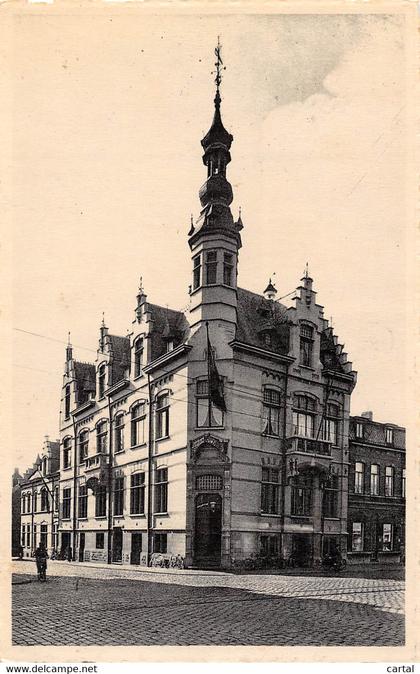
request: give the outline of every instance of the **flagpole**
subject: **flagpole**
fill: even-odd
[[[210,378],[211,374],[210,369],[210,348],[211,348],[209,336],[209,324],[206,320],[207,343],[207,363],[208,385],[208,413],[209,421],[208,426],[211,427],[211,416],[212,412],[211,401]]]

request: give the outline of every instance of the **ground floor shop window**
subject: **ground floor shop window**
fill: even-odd
[[[353,522],[352,527],[352,548],[351,548],[353,552],[363,552],[363,523],[359,522]]]
[[[268,557],[275,556],[279,554],[279,537],[276,535],[261,535],[260,540],[260,546],[261,554]]]
[[[96,543],[95,545],[96,549],[104,549],[104,534],[103,532],[100,532],[96,533]]]
[[[167,551],[167,534],[165,533],[155,533],[154,536],[154,544],[153,548],[154,552],[159,553],[166,553]]]
[[[382,542],[382,547],[383,551],[392,551],[393,545],[393,529],[392,524],[388,523],[383,523]]]

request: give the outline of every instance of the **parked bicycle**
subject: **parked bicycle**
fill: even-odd
[[[322,567],[331,571],[336,572],[340,572],[345,569],[347,564],[347,560],[341,556],[341,552],[337,554],[328,554],[323,557],[322,562]]]

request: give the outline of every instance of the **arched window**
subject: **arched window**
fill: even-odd
[[[124,413],[119,413],[115,418],[114,438],[115,444],[115,452],[117,453],[123,451],[124,447]]]
[[[44,486],[41,490],[41,510],[42,512],[46,511],[49,511],[49,502],[47,489]]]
[[[263,394],[263,434],[274,436],[279,436],[280,408],[280,392],[276,390],[268,388],[265,388]]]
[[[101,454],[106,453],[107,449],[107,421],[105,420],[98,423],[96,429],[96,444],[97,454]]]
[[[63,444],[63,468],[69,468],[71,465],[71,454],[72,438],[68,437],[64,439]]]
[[[65,388],[65,419],[68,419],[70,416],[71,394],[71,389],[70,384],[67,384]]]
[[[88,457],[89,435],[89,430],[85,429],[87,430],[82,431],[79,436],[79,461],[82,462]]]
[[[145,441],[145,429],[146,409],[146,405],[144,401],[136,403],[131,410],[131,446],[142,445]]]
[[[143,358],[144,346],[143,342],[143,338],[139,337],[135,342],[134,347],[134,377],[138,377],[142,374]]]
[[[98,392],[99,398],[103,398],[105,394],[106,378],[106,364],[101,364],[98,370]]]

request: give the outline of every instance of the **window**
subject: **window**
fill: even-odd
[[[100,399],[104,397],[105,393],[106,368],[106,364],[102,364],[99,368],[98,373],[98,391],[99,397]]]
[[[202,491],[216,491],[222,489],[222,477],[219,475],[207,474],[209,475],[201,475],[196,478],[196,489]]]
[[[36,549],[37,545],[37,525],[33,525],[33,548]]]
[[[155,513],[166,513],[168,505],[168,468],[161,468],[156,470],[155,475]]]
[[[156,438],[159,439],[169,436],[169,393],[164,393],[157,398],[156,411]]]
[[[322,510],[324,518],[337,518],[338,514],[338,487],[339,487],[337,475],[330,475],[324,486]]]
[[[40,543],[46,547],[44,548],[47,548],[48,540],[48,525],[46,524],[41,524],[40,527]]]
[[[315,400],[306,396],[298,395],[300,396],[295,396],[293,416],[293,434],[301,437],[314,438],[314,425],[315,417],[313,413],[315,410]]]
[[[267,347],[272,347],[272,337],[270,333],[269,332],[265,332],[263,335],[263,337],[264,345]]]
[[[339,410],[338,406],[331,404],[327,404],[326,413],[326,418],[324,419],[323,438],[324,440],[332,442],[333,445],[337,445],[338,435],[338,424]]]
[[[401,494],[404,499],[406,496],[406,471],[404,468],[402,471],[402,483]]]
[[[144,349],[143,342],[143,338],[139,338],[135,341],[134,348],[134,377],[138,377],[142,374],[143,356]]]
[[[265,514],[278,514],[279,494],[279,470],[277,469],[264,467],[262,470],[261,499],[261,512]]]
[[[95,517],[106,517],[106,508],[107,490],[104,485],[100,485],[97,490],[95,494]]]
[[[167,352],[170,352],[174,350],[174,341],[172,340],[168,340],[167,343]]]
[[[294,516],[308,516],[311,514],[312,498],[312,485],[310,477],[298,477],[292,487],[291,494],[291,514]]]
[[[392,551],[393,547],[393,527],[391,523],[383,523],[382,542],[382,547],[383,551]]]
[[[54,524],[53,526],[52,535],[52,546],[53,550],[57,550],[58,546],[58,524]]]
[[[120,452],[124,450],[124,414],[120,412],[115,418],[115,427],[114,431],[115,445],[115,451],[116,453]]]
[[[205,274],[206,272],[206,285],[216,284],[217,280],[217,251],[210,251],[206,253]]]
[[[96,535],[96,541],[95,545],[96,549],[104,549],[104,533],[102,532],[97,532]]]
[[[352,522],[352,529],[351,550],[354,552],[363,552],[363,523],[359,522]]]
[[[354,491],[357,494],[363,494],[364,490],[364,464],[361,462],[355,462],[355,467]]]
[[[212,427],[223,426],[223,411],[218,409],[215,405],[209,405],[208,388],[208,379],[197,380],[196,387],[196,413],[197,427],[202,427],[207,428]]]
[[[261,555],[268,557],[277,556],[279,553],[279,537],[276,535],[260,535],[260,545]]]
[[[81,485],[79,486],[78,509],[78,517],[82,519],[87,517],[88,498],[87,485]]]
[[[65,419],[68,419],[70,416],[71,393],[71,391],[70,386],[68,383],[65,388]]]
[[[265,388],[263,394],[263,433],[267,435],[278,436],[279,432],[280,406],[280,395],[279,391]]]
[[[145,498],[145,472],[140,472],[131,475],[130,496],[130,514],[144,514]]]
[[[153,548],[154,552],[159,553],[165,554],[167,551],[167,534],[165,533],[155,533],[154,536],[154,543]]]
[[[394,488],[394,468],[391,466],[387,466],[385,469],[385,496],[393,496]]]
[[[134,405],[131,411],[131,446],[134,446],[145,443],[145,428],[146,410],[146,406],[144,402],[142,402]]]
[[[58,511],[59,507],[59,488],[57,485],[54,490],[54,510],[57,511]]]
[[[364,427],[362,423],[357,422],[356,425],[356,438],[363,439],[364,435]]]
[[[124,477],[117,477],[114,481],[114,516],[122,516],[124,507]]]
[[[62,509],[62,518],[65,519],[69,519],[71,514],[71,488],[64,488],[63,490]]]
[[[33,511],[36,512],[37,512],[37,497],[38,495],[36,491],[33,494]]]
[[[48,493],[46,488],[42,488],[41,491],[41,512],[49,511],[49,504]]]
[[[379,495],[379,466],[375,464],[371,465],[371,474],[370,493],[373,495]]]
[[[224,253],[223,262],[223,283],[229,286],[233,286],[233,254]]]
[[[393,444],[393,429],[389,428],[387,428],[386,431],[386,444],[391,445]]]
[[[21,543],[22,547],[25,547],[26,539],[26,525],[22,525],[21,536]]]
[[[307,367],[312,367],[313,338],[313,328],[307,325],[301,325],[300,332],[300,364]]]
[[[104,421],[98,423],[96,430],[97,439],[96,437],[97,443],[96,441],[97,447],[97,454],[106,453],[107,449],[107,423],[104,419]]]
[[[86,430],[79,434],[79,460],[81,463],[86,459],[88,455],[89,436],[89,432],[90,431]]]
[[[198,255],[193,259],[193,290],[196,290],[201,284],[201,257],[202,256]]]
[[[105,538],[103,532],[97,532],[95,536],[95,548],[98,549],[104,549]]]
[[[30,526],[28,523],[27,527],[26,536],[26,546],[29,548],[31,544],[31,533]]]
[[[71,465],[71,438],[65,438],[63,442],[63,468],[65,469],[70,467]]]

